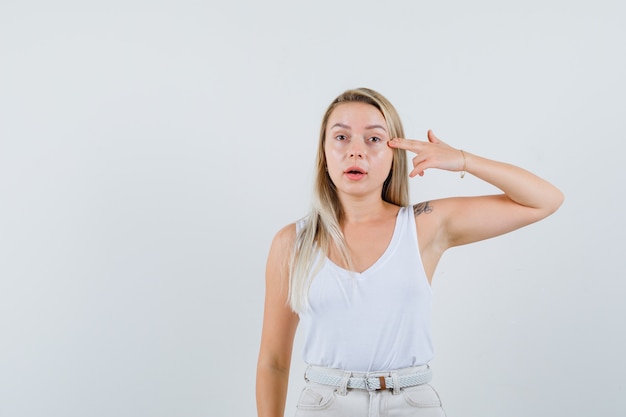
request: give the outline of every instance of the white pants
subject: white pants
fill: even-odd
[[[393,390],[385,390],[371,391],[324,385],[308,381],[301,393],[297,406],[296,417],[445,417],[440,398],[436,391],[429,384],[425,384]],[[381,375],[390,376],[394,373],[401,375],[405,373],[414,372],[416,368],[408,368],[395,371],[376,373],[376,376]],[[346,373],[342,370],[315,367],[317,371],[341,376]],[[365,377],[365,373],[352,373],[351,376],[358,377]]]

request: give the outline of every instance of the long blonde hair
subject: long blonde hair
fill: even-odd
[[[308,292],[311,280],[334,245],[342,262],[350,269],[352,265],[345,240],[340,226],[343,216],[343,210],[334,185],[326,169],[327,165],[325,153],[325,136],[328,120],[334,109],[342,103],[359,102],[372,105],[381,112],[387,124],[390,138],[398,137],[403,138],[404,133],[401,121],[397,111],[387,99],[376,91],[365,88],[359,88],[346,91],[337,97],[328,107],[323,117],[319,137],[314,184],[314,190],[311,211],[298,232],[290,266],[289,285],[289,305],[296,313],[308,307]],[[381,198],[385,201],[400,206],[409,205],[409,199],[406,151],[393,148],[393,158],[390,172],[383,185]]]

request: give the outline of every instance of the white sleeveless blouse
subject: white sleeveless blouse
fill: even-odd
[[[300,313],[300,325],[304,335],[304,360],[306,364],[362,372],[385,371],[426,364],[434,357],[431,335],[431,318],[432,292],[426,276],[420,255],[416,231],[415,217],[411,206],[400,208],[391,242],[385,252],[372,266],[362,273],[353,273],[341,268],[326,258],[321,269],[313,279],[309,292],[310,308]]]

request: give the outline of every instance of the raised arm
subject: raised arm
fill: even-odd
[[[517,166],[484,158],[452,147],[439,140],[433,133],[428,131],[428,142],[403,139],[395,139],[389,142],[389,146],[408,150],[416,154],[413,160],[413,170],[410,175],[422,175],[426,169],[435,168],[453,171],[465,171],[501,189],[504,194],[470,197],[457,197],[438,200],[430,203],[429,210],[437,226],[433,230],[432,236],[441,252],[449,247],[470,243],[503,234],[540,220],[557,210],[563,200],[563,194],[550,183]]]
[[[289,266],[288,262],[295,239],[295,225],[290,225],[278,232],[272,243],[266,266],[266,286],[264,316],[260,349],[257,366],[256,389],[257,411],[259,417],[283,417],[284,413],[294,336],[299,319],[287,304]]]

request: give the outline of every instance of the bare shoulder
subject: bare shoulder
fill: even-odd
[[[453,204],[450,199],[437,199],[420,202],[412,206],[415,219],[420,249],[423,251],[429,248],[436,248],[438,253],[442,251],[442,238],[444,238],[444,230],[442,227],[448,217]]]
[[[268,266],[272,265],[279,266],[281,270],[286,266],[292,254],[296,239],[296,224],[292,223],[281,228],[275,235],[272,241],[268,258]]]
[[[414,214],[416,217],[423,214],[428,214],[432,213],[433,209],[433,206],[432,206],[430,201],[426,201],[418,203],[417,203],[412,206]]]
[[[432,221],[435,218],[441,219],[447,217],[455,210],[467,203],[467,197],[448,197],[439,199],[424,201],[413,205],[413,211],[416,218],[430,217]]]
[[[294,222],[283,227],[278,231],[274,237],[272,245],[281,248],[290,248],[294,245],[296,238],[296,225]]]

